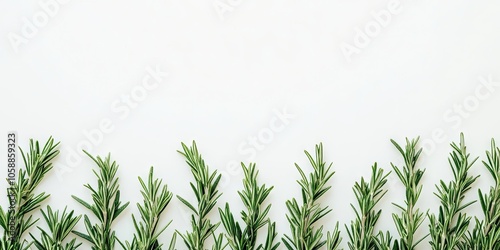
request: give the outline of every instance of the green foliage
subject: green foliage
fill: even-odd
[[[0,243],[0,250],[23,250],[28,249],[32,244],[23,238],[23,234],[39,220],[34,218],[31,213],[39,208],[42,202],[50,196],[44,192],[36,194],[35,190],[46,175],[53,167],[51,162],[60,152],[56,149],[59,143],[55,143],[51,136],[42,148],[40,148],[39,142],[30,140],[29,148],[29,152],[25,153],[20,149],[25,167],[25,169],[19,169],[16,183],[8,183],[13,184],[8,191],[11,196],[7,197],[13,209],[0,207],[0,226],[4,229],[4,233]],[[11,228],[10,222],[13,220],[14,224]]]
[[[132,242],[127,241],[125,245],[120,243],[124,249],[131,250],[162,250],[162,245],[158,242],[158,238],[161,234],[168,226],[170,222],[165,226],[158,230],[157,228],[160,217],[162,213],[166,208],[172,199],[172,193],[168,190],[167,185],[162,185],[162,180],[154,178],[153,167],[151,167],[146,184],[140,177],[138,178],[142,188],[141,193],[144,199],[142,204],[136,203],[141,216],[141,220],[139,223],[133,215],[132,216],[135,232]],[[175,235],[174,233],[169,249],[173,249],[175,241]]]
[[[303,250],[318,249],[326,244],[328,250],[337,249],[341,241],[340,234],[338,230],[338,224],[333,232],[327,234],[326,241],[323,237],[323,225],[316,229],[314,228],[315,223],[326,215],[332,210],[328,206],[322,207],[318,200],[321,197],[332,187],[327,185],[327,183],[334,173],[330,171],[332,166],[332,162],[327,166],[323,159],[323,147],[321,143],[315,147],[315,159],[306,151],[304,151],[314,171],[307,176],[297,163],[295,165],[302,178],[296,182],[301,186],[302,202],[300,205],[295,198],[286,202],[286,205],[288,210],[287,219],[289,223],[291,231],[291,236],[286,235],[281,239],[288,250]]]
[[[72,239],[67,244],[62,243],[71,232],[80,219],[82,215],[76,216],[74,215],[74,211],[67,213],[65,208],[60,216],[58,211],[53,211],[50,206],[47,206],[47,211],[41,210],[42,214],[49,229],[49,233],[40,227],[38,228],[41,232],[40,240],[36,239],[30,232],[30,234],[33,240],[33,245],[39,250],[73,250],[78,248],[81,244],[76,242],[76,239]]]
[[[493,250],[500,249],[500,148],[496,146],[495,142],[492,138],[491,143],[491,151],[486,151],[487,161],[483,161],[484,166],[486,167],[495,182],[494,186],[490,187],[489,192],[483,194],[481,190],[478,190],[479,200],[484,216],[484,220],[475,219],[476,223],[473,231],[467,234],[466,239],[461,248],[463,249],[484,250]]]
[[[93,225],[87,215],[84,216],[84,222],[87,233],[72,231],[77,235],[90,242],[93,250],[113,250],[114,248],[116,239],[115,232],[112,228],[112,223],[122,212],[128,206],[129,202],[122,205],[120,199],[120,194],[118,181],[119,179],[116,175],[118,168],[116,161],[111,162],[109,154],[103,161],[98,155],[96,158],[85,152],[98,166],[99,172],[93,171],[97,179],[97,189],[88,184],[83,185],[91,192],[92,200],[91,204],[75,196],[71,196],[78,202],[93,213],[99,221]]]
[[[425,219],[425,215],[416,208],[417,201],[421,194],[422,189],[421,180],[425,170],[421,170],[416,167],[418,159],[423,149],[417,149],[417,144],[420,138],[411,140],[406,139],[406,145],[404,151],[402,147],[393,140],[391,140],[392,143],[400,153],[404,161],[404,165],[401,169],[391,163],[392,168],[405,188],[406,192],[404,205],[393,204],[402,211],[400,214],[393,214],[393,219],[400,237],[399,241],[397,240],[394,241],[393,249],[410,250],[414,250],[416,247],[425,237],[415,240],[414,235]],[[384,242],[390,242],[390,236],[386,235]]]
[[[430,243],[433,250],[448,250],[455,249],[460,246],[468,229],[471,217],[467,215],[462,211],[476,201],[472,201],[465,203],[463,202],[467,191],[470,190],[472,185],[479,176],[473,177],[468,175],[469,170],[477,159],[470,161],[466,148],[463,133],[460,136],[460,144],[452,143],[451,145],[453,150],[450,154],[449,163],[452,169],[454,179],[447,184],[441,180],[439,185],[436,185],[437,191],[435,195],[439,198],[441,203],[438,215],[432,214],[428,216],[430,221],[429,228],[431,239]]]
[[[85,153],[97,164],[98,170],[93,170],[97,180],[97,186],[84,185],[91,193],[92,203],[73,196],[76,201],[92,212],[97,219],[94,224],[86,214],[82,220],[87,233],[73,231],[81,217],[68,210],[55,211],[49,206],[45,209],[39,208],[49,195],[35,192],[37,187],[52,168],[52,160],[60,153],[52,137],[42,147],[31,139],[28,153],[20,150],[25,167],[19,170],[15,182],[9,183],[8,195],[9,207],[0,207],[0,226],[4,231],[0,243],[0,250],[75,250],[82,245],[75,239],[67,239],[71,231],[89,242],[92,250],[113,250],[117,240],[124,250],[161,250],[164,246],[159,243],[159,239],[170,223],[160,227],[160,217],[169,204],[173,196],[161,179],[155,177],[151,166],[147,180],[138,177],[143,201],[137,205],[141,218],[131,215],[135,231],[132,239],[123,243],[118,240],[112,227],[113,222],[130,204],[121,202],[117,173],[118,165],[107,156],[104,160]],[[180,235],[185,245],[182,249],[195,250],[205,250],[208,244],[212,250],[221,250],[228,246],[233,250],[277,250],[281,242],[276,242],[276,224],[269,219],[270,204],[264,205],[273,187],[258,184],[256,164],[241,165],[244,173],[243,188],[238,194],[245,208],[240,214],[242,219],[236,219],[228,203],[218,210],[221,222],[214,223],[209,218],[221,194],[217,188],[221,178],[217,171],[210,171],[194,143],[189,147],[183,143],[181,152],[189,166],[194,179],[190,184],[197,202],[189,202],[180,196],[176,196],[191,212],[191,230],[183,234],[178,231],[174,234],[168,247],[169,250],[175,250],[176,235]],[[429,220],[430,247],[434,250],[495,250],[500,249],[500,149],[492,138],[490,151],[486,151],[486,160],[482,162],[495,182],[487,192],[478,189],[479,203],[485,218],[476,217],[473,229],[469,231],[472,219],[463,211],[476,201],[465,202],[465,196],[479,176],[470,176],[469,171],[478,158],[471,159],[466,149],[463,133],[459,144],[453,143],[449,159],[454,179],[447,183],[442,180],[436,185],[440,206],[437,214],[426,213]],[[357,202],[351,205],[356,217],[345,227],[349,238],[348,247],[352,250],[414,250],[427,236],[416,238],[416,234],[426,217],[416,206],[422,191],[421,181],[425,171],[416,167],[423,149],[417,147],[419,138],[411,140],[407,140],[404,148],[394,141],[390,140],[405,161],[401,168],[391,163],[392,168],[405,188],[405,201],[401,204],[394,204],[400,211],[392,215],[399,236],[395,240],[389,232],[374,232],[382,211],[376,207],[387,192],[384,188],[388,175],[376,163],[372,166],[370,179],[356,182],[353,189]],[[325,233],[317,222],[333,210],[326,206],[321,206],[320,199],[331,187],[328,182],[334,174],[331,162],[328,166],[323,158],[323,145],[317,144],[314,156],[304,151],[314,171],[307,174],[295,163],[301,178],[296,182],[300,185],[302,200],[292,199],[286,202],[288,222],[292,233],[283,236],[282,242],[287,250],[300,250],[339,249],[341,240],[338,222],[333,231]],[[37,234],[30,228],[39,221],[31,213],[40,210],[47,227],[38,227]],[[222,223],[226,234],[217,234],[216,229]],[[258,235],[263,228],[267,228],[267,235]],[[25,239],[23,235],[30,233],[31,239]]]
[[[190,250],[204,250],[206,240],[212,235],[214,239],[214,243],[211,249],[222,249],[226,246],[223,243],[223,235],[215,236],[215,231],[221,222],[213,224],[207,217],[210,212],[215,206],[218,199],[221,195],[217,189],[221,176],[217,171],[210,172],[209,168],[205,163],[197,148],[196,144],[193,140],[193,146],[189,147],[182,142],[182,147],[183,151],[178,151],[186,158],[186,162],[189,166],[196,183],[189,183],[196,197],[196,204],[192,204],[180,196],[177,196],[180,201],[192,211],[191,220],[192,231],[184,234],[177,232],[182,238],[186,246]]]
[[[358,209],[356,209],[352,203],[351,206],[356,215],[355,220],[351,221],[350,228],[345,226],[349,236],[349,240],[348,245],[350,250],[362,250],[383,249],[390,243],[391,239],[390,235],[387,235],[384,239],[381,245],[374,234],[376,224],[381,214],[382,210],[376,210],[376,205],[386,193],[388,191],[383,188],[387,181],[387,177],[389,174],[384,175],[384,169],[378,168],[376,162],[372,167],[371,177],[369,183],[362,177],[360,183],[356,182],[353,188],[357,201]]]
[[[253,162],[247,167],[242,163],[244,178],[243,180],[244,190],[238,193],[247,211],[240,212],[245,225],[243,229],[235,219],[227,202],[224,210],[219,208],[220,216],[225,229],[229,247],[234,250],[252,250],[256,249],[269,250],[274,250],[278,248],[279,243],[274,244],[274,240],[276,236],[275,227],[275,223],[271,222],[267,216],[272,205],[266,206],[262,211],[261,207],[271,191],[273,187],[268,188],[264,185],[260,186],[257,183],[258,172]],[[255,249],[259,229],[266,225],[267,227],[267,236],[264,244],[259,244]]]

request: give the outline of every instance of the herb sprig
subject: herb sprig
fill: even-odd
[[[87,215],[84,216],[84,222],[87,233],[72,231],[77,235],[83,238],[92,244],[92,250],[113,250],[115,245],[116,239],[115,231],[112,228],[113,221],[120,215],[129,204],[129,202],[122,205],[120,198],[120,193],[118,181],[119,179],[116,175],[118,169],[118,165],[115,161],[111,161],[110,154],[103,160],[100,156],[94,157],[85,152],[95,163],[98,166],[99,172],[92,170],[97,178],[97,189],[88,184],[83,185],[91,192],[92,200],[91,204],[73,195],[72,197],[79,203],[92,212],[99,221],[93,224]]]
[[[295,165],[302,178],[296,182],[301,186],[302,201],[301,205],[295,198],[286,202],[288,213],[286,216],[290,226],[291,231],[291,235],[285,235],[282,239],[283,243],[288,250],[300,250],[319,249],[326,244],[328,250],[337,249],[341,241],[340,235],[337,222],[336,227],[333,232],[327,234],[326,241],[323,237],[323,225],[315,230],[315,223],[332,211],[328,206],[322,207],[318,200],[321,197],[332,187],[326,185],[334,173],[331,169],[333,162],[327,166],[323,156],[323,146],[321,143],[315,146],[315,157],[313,158],[309,152],[304,151],[314,171],[307,176],[297,163]]]
[[[277,234],[275,231],[275,223],[270,221],[267,215],[270,211],[271,205],[267,205],[262,211],[261,207],[273,188],[272,186],[268,188],[264,185],[259,186],[257,180],[258,172],[254,163],[250,163],[248,167],[241,163],[244,174],[243,184],[244,190],[238,193],[247,211],[241,211],[242,219],[246,225],[243,229],[235,219],[227,202],[224,209],[219,208],[220,216],[225,229],[229,247],[233,250],[252,250],[256,249],[269,250],[274,250],[278,248],[279,243],[274,244],[274,240]],[[255,249],[259,229],[267,224],[267,236],[264,244],[259,244]]]
[[[382,209],[377,210],[376,205],[388,191],[383,188],[387,181],[387,177],[389,173],[384,175],[384,170],[375,163],[372,167],[371,177],[369,183],[362,177],[360,182],[356,182],[353,188],[357,201],[358,209],[351,203],[351,206],[355,213],[356,217],[351,223],[350,227],[345,226],[348,233],[349,239],[348,245],[350,250],[370,250],[375,249],[386,248],[388,247],[379,246],[374,232],[375,230],[375,226],[382,212]],[[386,246],[391,240],[389,233],[384,240],[385,244],[382,245]]]
[[[161,250],[163,245],[158,242],[159,237],[168,226],[170,225],[171,221],[165,226],[159,229],[157,228],[159,221],[161,215],[167,207],[172,198],[172,194],[168,189],[167,185],[162,185],[162,181],[160,179],[154,178],[154,170],[151,166],[148,177],[147,182],[144,182],[142,178],[138,176],[138,179],[142,188],[141,193],[143,197],[143,204],[137,203],[137,207],[140,213],[141,221],[138,222],[134,215],[132,215],[133,224],[136,231],[131,242],[127,241],[124,245],[119,241],[123,249],[132,250]],[[173,235],[169,248],[170,250],[174,249],[176,234]]]
[[[431,239],[430,243],[433,250],[449,250],[457,248],[461,244],[468,229],[471,218],[462,211],[476,201],[472,201],[464,203],[465,193],[470,190],[472,185],[479,176],[472,177],[467,173],[477,159],[470,160],[470,155],[467,151],[463,134],[460,134],[460,144],[452,143],[451,146],[453,150],[450,154],[449,163],[452,169],[454,179],[447,184],[441,180],[439,185],[436,185],[437,191],[435,195],[439,198],[441,203],[438,215],[432,214],[428,215],[430,221],[429,228]]]
[[[40,241],[34,235],[29,233],[33,240],[33,245],[39,250],[74,250],[78,248],[82,243],[77,243],[75,238],[71,239],[68,243],[64,244],[63,242],[71,232],[81,218],[81,215],[74,215],[74,211],[66,212],[67,208],[63,210],[62,214],[57,210],[53,212],[52,207],[48,206],[45,212],[42,208],[41,212],[49,229],[49,233],[40,227],[37,228],[41,231]]]
[[[184,234],[177,232],[181,237],[189,250],[205,250],[205,242],[210,236],[214,236],[214,243],[211,249],[222,249],[225,247],[222,234],[215,236],[215,231],[221,222],[213,223],[207,217],[210,212],[216,205],[218,199],[222,194],[218,191],[217,187],[222,176],[215,170],[211,172],[202,157],[198,150],[195,141],[189,148],[186,144],[182,143],[182,151],[177,151],[186,158],[186,162],[190,168],[195,181],[193,184],[191,181],[190,185],[196,197],[197,204],[194,205],[177,194],[177,198],[194,213],[191,216],[191,223],[192,231]]]
[[[400,168],[391,163],[392,168],[405,188],[406,191],[404,205],[393,204],[402,211],[400,214],[393,214],[393,219],[400,237],[399,241],[395,239],[393,249],[414,250],[416,247],[425,237],[415,240],[415,233],[424,221],[425,217],[424,213],[415,206],[421,194],[422,188],[421,180],[425,170],[418,169],[416,166],[420,155],[422,151],[422,148],[417,148],[419,138],[411,140],[406,139],[406,145],[404,149],[392,139],[391,141],[403,158],[404,162],[404,166]]]
[[[490,151],[486,151],[487,161],[482,162],[494,180],[495,185],[491,186],[488,193],[484,193],[480,190],[478,190],[478,194],[480,203],[484,216],[484,220],[475,219],[476,223],[473,231],[468,233],[461,249],[482,250],[491,250],[500,249],[500,148],[496,146],[495,140],[491,139],[491,147]]]
[[[35,190],[49,171],[53,168],[52,161],[60,152],[56,149],[59,143],[55,143],[51,136],[41,149],[38,141],[30,140],[29,149],[27,153],[20,149],[25,167],[25,169],[19,169],[18,175],[16,183],[12,183],[10,190],[8,190],[8,199],[11,205],[10,208],[5,210],[0,205],[0,225],[4,230],[4,234],[1,241],[0,250],[24,250],[29,248],[32,244],[23,238],[23,234],[40,219],[34,219],[31,213],[39,208],[42,202],[50,196],[44,192],[36,194]],[[14,221],[13,225],[9,224]]]

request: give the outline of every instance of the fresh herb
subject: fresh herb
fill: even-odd
[[[136,231],[134,235],[131,243],[127,241],[125,244],[120,243],[124,249],[131,250],[162,250],[162,245],[158,242],[158,238],[168,226],[171,222],[171,221],[165,226],[158,230],[157,228],[160,217],[162,213],[166,208],[172,199],[172,193],[168,189],[167,185],[162,185],[162,180],[154,178],[153,167],[151,167],[148,177],[147,184],[140,177],[138,178],[142,188],[141,193],[144,199],[142,204],[136,203],[141,217],[141,222],[137,221],[134,215],[132,215],[133,224]],[[173,235],[169,249],[173,250],[175,242],[176,234]]]
[[[337,249],[341,241],[338,224],[332,233],[327,234],[326,241],[323,237],[323,225],[316,229],[314,227],[316,222],[332,211],[328,206],[322,207],[318,200],[321,197],[332,187],[327,185],[327,183],[334,173],[331,169],[332,163],[327,166],[323,159],[323,147],[321,143],[315,146],[315,159],[306,151],[304,151],[314,171],[307,176],[297,163],[295,165],[302,178],[296,182],[301,186],[302,202],[300,205],[295,198],[286,202],[288,213],[286,216],[290,226],[292,236],[286,235],[281,239],[288,250],[301,250],[318,249],[326,244],[328,250]]]
[[[439,185],[436,185],[437,191],[435,195],[439,198],[441,203],[438,215],[432,214],[428,216],[430,221],[429,228],[431,239],[430,243],[433,250],[449,250],[457,248],[464,239],[464,236],[468,229],[471,217],[467,215],[462,211],[476,201],[472,201],[465,203],[463,202],[467,191],[470,190],[472,185],[479,176],[474,177],[467,174],[469,170],[477,159],[469,160],[470,153],[467,153],[463,133],[460,136],[460,144],[452,143],[451,145],[453,150],[450,154],[449,163],[452,169],[454,179],[447,184],[441,180]]]
[[[27,240],[23,239],[23,234],[40,219],[33,219],[31,212],[39,208],[42,202],[50,196],[44,192],[36,194],[35,190],[46,175],[53,167],[51,161],[59,154],[59,150],[56,149],[59,143],[55,143],[51,136],[41,149],[39,143],[30,139],[29,152],[25,153],[20,149],[24,163],[26,169],[19,169],[17,182],[13,184],[8,192],[8,199],[11,207],[5,210],[0,205],[0,225],[4,230],[4,234],[0,244],[0,250],[23,250],[28,249],[32,245]]]
[[[217,171],[210,172],[209,168],[205,163],[197,148],[196,144],[193,140],[193,146],[189,147],[182,142],[182,147],[183,151],[177,151],[186,158],[186,162],[189,166],[196,183],[189,183],[196,197],[197,204],[194,205],[178,195],[178,199],[192,211],[191,222],[192,231],[184,234],[177,232],[182,238],[186,246],[190,250],[205,250],[205,241],[212,235],[214,239],[214,243],[211,249],[223,249],[225,245],[223,245],[223,235],[215,236],[215,231],[221,222],[213,224],[207,217],[210,212],[215,206],[218,199],[221,195],[217,189],[221,176]]]
[[[30,232],[30,234],[33,240],[33,245],[39,250],[74,250],[78,248],[81,244],[76,242],[76,239],[72,239],[67,244],[62,243],[71,232],[80,219],[82,215],[76,216],[74,215],[74,211],[67,213],[65,208],[60,216],[58,211],[53,211],[50,206],[47,206],[47,211],[41,210],[41,212],[50,231],[48,232],[39,227],[38,228],[41,232],[40,240],[36,239]]]
[[[406,139],[406,145],[404,149],[392,139],[392,143],[400,153],[402,156],[404,161],[404,165],[401,169],[391,163],[392,168],[397,175],[399,179],[405,187],[406,193],[406,198],[403,205],[393,204],[402,211],[400,214],[393,214],[393,219],[400,237],[399,241],[397,240],[394,241],[394,249],[414,250],[416,247],[425,237],[415,240],[415,233],[424,221],[425,217],[424,213],[419,210],[416,206],[417,201],[421,195],[422,185],[420,182],[425,171],[416,167],[422,148],[417,148],[417,144],[420,138],[418,138],[411,140]],[[386,242],[389,238],[386,235]]]
[[[274,250],[278,248],[279,243],[274,244],[274,240],[276,236],[275,227],[275,223],[270,221],[267,216],[271,207],[270,203],[262,211],[261,207],[271,191],[273,187],[268,188],[264,185],[260,186],[257,183],[258,172],[253,162],[248,167],[241,163],[245,177],[243,180],[244,190],[238,193],[247,211],[240,212],[245,225],[243,229],[235,219],[227,202],[224,210],[219,207],[219,211],[223,225],[225,229],[229,247],[233,250],[252,250],[257,249],[268,250]],[[267,236],[264,244],[260,244],[256,247],[257,238],[259,229],[266,225],[267,227]]]
[[[360,183],[356,182],[353,188],[357,201],[358,209],[356,209],[352,203],[351,206],[356,215],[355,220],[351,221],[350,228],[345,226],[348,233],[349,239],[348,245],[350,250],[360,250],[385,249],[391,240],[391,236],[387,235],[381,247],[378,244],[377,238],[374,233],[376,225],[382,211],[375,208],[377,204],[388,191],[384,189],[389,173],[384,176],[384,169],[378,168],[376,162],[372,167],[372,171],[370,181],[368,182],[362,177]]]
[[[495,185],[489,188],[489,192],[483,194],[481,190],[478,190],[479,199],[484,216],[484,220],[480,220],[476,217],[476,223],[472,233],[468,233],[462,249],[485,250],[493,250],[500,249],[500,148],[496,146],[495,142],[492,138],[490,151],[486,151],[487,161],[483,161],[483,163],[495,181]]]
[[[98,166],[99,172],[93,171],[97,179],[97,189],[88,184],[84,185],[91,193],[93,203],[91,204],[75,196],[71,196],[78,202],[93,213],[99,221],[93,225],[87,215],[84,216],[84,222],[87,233],[72,231],[77,235],[90,242],[93,250],[113,250],[115,245],[116,237],[115,232],[112,228],[112,223],[123,211],[129,205],[129,201],[123,205],[120,199],[120,194],[118,181],[119,179],[116,175],[118,168],[116,161],[111,162],[110,154],[103,160],[98,155],[96,158],[85,152]]]

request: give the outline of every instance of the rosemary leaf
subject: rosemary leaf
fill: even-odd
[[[44,192],[36,194],[35,190],[46,175],[53,167],[51,162],[60,152],[56,149],[59,143],[55,143],[51,136],[41,149],[38,141],[30,140],[29,150],[26,154],[21,148],[20,150],[25,167],[24,169],[19,169],[17,180],[8,191],[8,199],[12,207],[4,209],[0,205],[0,226],[4,229],[4,233],[0,243],[0,250],[22,250],[29,249],[32,243],[23,238],[23,234],[33,225],[39,220],[34,218],[30,213],[39,208],[42,202],[50,196]],[[9,224],[14,221],[13,225]]]
[[[241,211],[242,219],[246,225],[243,229],[235,219],[227,202],[224,210],[219,207],[219,211],[222,223],[225,229],[229,247],[233,250],[254,250],[256,246],[257,237],[259,229],[266,225],[268,229],[268,234],[266,238],[266,243],[258,245],[257,249],[268,250],[272,250],[277,249],[279,243],[273,244],[276,234],[274,230],[275,224],[271,222],[267,215],[268,215],[271,205],[266,206],[262,211],[261,207],[271,191],[273,187],[268,188],[264,185],[260,186],[257,183],[258,172],[254,163],[250,163],[248,167],[241,163],[244,174],[243,184],[245,189],[238,193],[247,211]]]
[[[393,214],[393,219],[400,237],[399,241],[395,240],[393,249],[397,249],[414,250],[415,248],[425,237],[415,240],[414,235],[425,219],[425,215],[416,208],[416,204],[421,194],[422,189],[422,185],[420,182],[425,171],[416,167],[418,159],[422,151],[422,148],[417,148],[419,138],[418,138],[411,140],[406,139],[406,145],[404,149],[392,139],[392,143],[400,153],[404,161],[404,165],[401,169],[391,163],[392,168],[405,188],[406,192],[406,198],[403,205],[393,204],[402,211],[400,214]],[[386,241],[390,239],[386,236]]]
[[[91,193],[92,199],[92,203],[87,202],[75,196],[72,196],[75,200],[88,209],[96,216],[98,222],[93,224],[87,215],[84,216],[84,223],[87,233],[72,231],[77,235],[92,243],[92,250],[113,250],[115,245],[116,239],[115,231],[112,228],[112,223],[123,211],[129,204],[128,202],[122,205],[120,198],[120,194],[117,174],[118,165],[114,160],[112,163],[109,154],[104,160],[98,156],[94,158],[89,153],[85,152],[98,166],[99,172],[93,171],[97,178],[97,188],[93,187],[89,184],[84,185]]]
[[[222,249],[225,247],[222,234],[215,236],[215,231],[221,222],[213,224],[207,217],[210,212],[215,206],[218,199],[221,195],[217,189],[221,176],[217,171],[210,172],[209,168],[205,163],[197,148],[196,144],[193,140],[193,146],[189,147],[182,142],[182,151],[178,151],[186,158],[186,162],[189,166],[196,183],[190,183],[198,204],[193,205],[188,201],[180,196],[177,196],[180,201],[190,209],[193,213],[191,217],[191,221],[192,231],[184,234],[177,232],[181,237],[189,250],[205,250],[205,242],[211,235],[214,239],[214,243],[211,249]]]
[[[468,175],[468,171],[477,159],[469,160],[469,154],[466,149],[464,135],[460,134],[460,144],[452,143],[451,146],[453,150],[450,154],[449,163],[452,169],[454,179],[447,184],[441,180],[439,185],[436,185],[437,191],[435,195],[439,198],[441,203],[438,215],[432,214],[428,215],[430,221],[429,228],[431,239],[430,243],[433,250],[450,250],[455,249],[460,246],[468,229],[471,217],[467,215],[462,211],[476,201],[463,203],[467,191],[470,190],[472,185],[479,176],[475,177]]]
[[[300,205],[295,198],[286,202],[288,213],[286,216],[290,225],[291,235],[285,235],[282,239],[283,243],[288,250],[301,250],[318,249],[325,245],[330,250],[337,249],[341,240],[338,228],[338,223],[333,233],[327,233],[326,241],[323,237],[323,226],[315,228],[315,223],[331,211],[328,206],[323,207],[318,203],[318,199],[324,195],[331,187],[326,185],[335,172],[331,171],[332,163],[327,166],[323,159],[323,147],[321,143],[315,146],[315,155],[314,159],[307,151],[304,151],[314,171],[307,176],[301,168],[296,163],[295,165],[302,178],[296,182],[301,186],[302,202]]]
[[[133,215],[132,216],[133,224],[136,231],[131,242],[126,241],[125,245],[119,241],[123,249],[130,250],[161,250],[163,245],[158,242],[158,238],[163,231],[167,228],[171,221],[167,225],[160,229],[157,229],[158,223],[161,215],[172,199],[172,193],[168,189],[167,185],[162,185],[162,180],[154,178],[153,166],[152,168],[151,166],[146,184],[141,177],[138,178],[142,188],[141,193],[143,197],[143,204],[136,203],[140,214],[141,220],[139,223]],[[175,235],[173,236],[171,245],[175,244]]]
[[[33,245],[39,250],[74,250],[78,248],[81,244],[76,242],[76,239],[71,239],[68,243],[64,244],[63,242],[71,232],[80,219],[82,215],[76,216],[74,215],[74,211],[67,213],[65,208],[60,216],[58,211],[53,211],[50,206],[47,206],[47,210],[45,212],[42,208],[41,212],[49,228],[49,232],[46,231],[39,227],[38,227],[41,232],[40,240],[36,239],[34,235],[30,233],[33,240]]]
[[[382,210],[376,210],[376,205],[388,191],[383,189],[387,181],[387,177],[390,173],[384,175],[384,169],[378,168],[376,162],[372,167],[371,177],[369,183],[362,177],[360,183],[356,182],[353,188],[357,201],[358,208],[357,209],[351,204],[356,216],[355,220],[351,221],[350,228],[345,225],[350,240],[348,243],[349,249],[354,250],[363,250],[386,249],[391,240],[391,235],[387,234],[382,243],[378,242],[374,233],[376,224],[381,214]]]
[[[484,220],[475,219],[476,223],[473,231],[468,233],[461,249],[482,250],[493,250],[500,249],[500,170],[500,148],[496,146],[495,140],[491,139],[491,150],[486,152],[487,161],[482,162],[494,180],[495,185],[490,187],[489,192],[485,193],[478,189],[478,194],[480,203],[484,216]]]

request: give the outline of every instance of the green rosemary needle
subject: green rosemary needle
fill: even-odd
[[[40,240],[36,239],[34,235],[29,233],[33,240],[33,245],[39,250],[74,250],[78,248],[81,244],[76,242],[76,239],[72,239],[67,244],[62,243],[71,232],[80,219],[82,215],[76,216],[74,215],[74,211],[67,213],[65,208],[60,216],[58,211],[53,211],[50,206],[47,206],[47,211],[41,210],[41,212],[49,228],[49,232],[46,231],[39,227],[38,228],[41,232]]]
[[[358,209],[356,209],[352,203],[351,206],[356,215],[355,220],[351,221],[350,227],[345,225],[350,240],[348,243],[349,249],[354,250],[369,250],[382,248],[377,243],[377,239],[374,233],[376,224],[381,214],[382,210],[376,210],[376,205],[382,198],[386,194],[387,190],[383,190],[386,183],[388,174],[384,175],[384,169],[378,168],[376,162],[372,167],[372,171],[370,181],[368,182],[362,177],[360,183],[356,182],[353,188],[357,201]],[[390,235],[386,235],[385,245],[387,246],[391,239]]]
[[[83,185],[91,192],[92,200],[92,204],[85,201],[73,195],[72,197],[78,202],[93,213],[99,222],[93,224],[87,215],[84,216],[84,222],[87,233],[72,231],[77,235],[90,242],[93,250],[113,250],[115,245],[116,239],[115,232],[112,228],[112,223],[123,211],[129,205],[129,201],[123,205],[120,199],[120,194],[117,174],[118,165],[114,160],[112,163],[109,154],[104,160],[97,156],[96,158],[85,152],[98,166],[99,172],[92,170],[97,178],[97,188],[93,187],[89,184]]]
[[[5,210],[0,206],[0,225],[4,230],[4,234],[1,240],[0,246],[0,250],[22,250],[29,249],[31,244],[27,240],[23,239],[23,234],[39,220],[34,218],[30,213],[39,208],[42,202],[50,196],[43,192],[38,194],[34,193],[36,188],[46,175],[53,167],[51,161],[59,154],[59,150],[56,149],[59,143],[55,143],[51,136],[41,149],[39,143],[30,139],[29,152],[25,153],[20,149],[24,164],[26,169],[19,169],[17,180],[11,187],[9,191],[10,195],[8,199],[12,206]],[[11,225],[12,221],[15,224]]]
[[[484,250],[493,250],[500,249],[500,148],[496,146],[494,138],[491,141],[491,147],[490,151],[486,151],[487,161],[483,161],[484,166],[485,166],[494,180],[495,185],[490,188],[488,193],[484,193],[480,190],[478,190],[478,194],[480,203],[484,216],[483,220],[476,219],[476,223],[472,233],[469,232],[461,249]]]
[[[136,231],[131,242],[127,241],[124,245],[119,241],[123,249],[132,250],[162,250],[162,245],[158,242],[158,238],[171,222],[171,221],[165,226],[158,230],[157,227],[161,215],[172,199],[172,193],[168,190],[167,185],[162,185],[162,180],[154,178],[153,168],[151,166],[146,184],[141,177],[138,178],[142,188],[141,193],[143,197],[143,204],[137,203],[137,205],[141,218],[140,222],[137,221],[134,215],[132,215],[133,224]],[[169,249],[173,250],[175,242],[175,235],[174,233]]]
[[[190,168],[195,181],[193,184],[191,181],[190,185],[196,197],[197,204],[194,205],[178,195],[178,199],[194,213],[191,216],[191,223],[192,231],[184,233],[176,232],[181,236],[188,250],[205,250],[205,242],[210,236],[214,236],[214,244],[211,249],[223,249],[225,245],[223,245],[223,235],[215,236],[215,231],[221,222],[213,224],[207,217],[209,213],[215,206],[219,197],[221,196],[217,188],[221,175],[216,171],[210,172],[209,168],[205,163],[195,144],[194,140],[190,148],[182,142],[182,151],[177,151],[186,158],[186,162]]]
[[[256,243],[259,229],[266,225],[268,230],[268,234],[266,238],[266,243],[257,245],[257,249],[268,250],[274,250],[278,248],[279,243],[273,244],[276,235],[274,222],[273,224],[267,216],[271,207],[270,203],[262,211],[261,206],[273,188],[272,186],[268,188],[264,185],[260,186],[257,183],[258,172],[253,162],[248,167],[241,163],[243,169],[244,175],[243,183],[244,187],[244,191],[239,191],[238,193],[247,211],[240,212],[245,225],[243,229],[237,221],[236,221],[227,202],[224,210],[219,208],[220,218],[225,229],[229,247],[233,250],[252,250],[256,249]]]
[[[333,232],[327,234],[326,241],[323,237],[323,225],[315,230],[315,223],[331,211],[327,206],[323,207],[318,203],[318,199],[326,193],[332,187],[327,185],[327,183],[334,173],[331,169],[332,163],[327,166],[323,159],[323,147],[321,143],[315,146],[315,155],[314,159],[307,151],[304,151],[314,171],[307,176],[297,163],[295,165],[302,178],[296,182],[301,186],[302,202],[300,205],[295,198],[286,202],[288,213],[286,216],[290,225],[291,235],[285,235],[282,239],[283,243],[288,250],[301,250],[318,249],[326,244],[328,250],[337,249],[341,241],[340,234],[338,230],[338,224]]]
[[[469,225],[471,217],[467,215],[462,211],[476,201],[471,201],[464,204],[463,202],[466,192],[471,189],[472,185],[479,176],[474,177],[468,175],[468,171],[477,159],[470,161],[469,158],[470,154],[466,150],[464,135],[461,133],[459,146],[455,143],[451,144],[453,150],[450,154],[449,163],[452,169],[454,179],[447,184],[441,180],[439,185],[436,185],[437,191],[435,195],[439,198],[441,203],[438,215],[432,214],[428,215],[430,221],[429,228],[431,239],[430,243],[433,250],[450,250],[458,248],[461,241],[463,241]]]
[[[419,199],[422,189],[422,185],[420,182],[425,171],[416,167],[418,159],[422,151],[422,148],[417,148],[417,144],[420,138],[418,138],[411,140],[406,139],[406,145],[404,149],[392,139],[391,141],[403,158],[404,162],[404,166],[400,168],[391,163],[391,166],[401,182],[405,187],[406,193],[405,206],[392,203],[401,210],[401,214],[393,214],[393,219],[400,237],[399,241],[397,240],[394,241],[394,249],[414,250],[415,248],[425,237],[417,240],[414,239],[414,235],[425,219],[424,213],[419,211],[416,207],[417,200]]]

